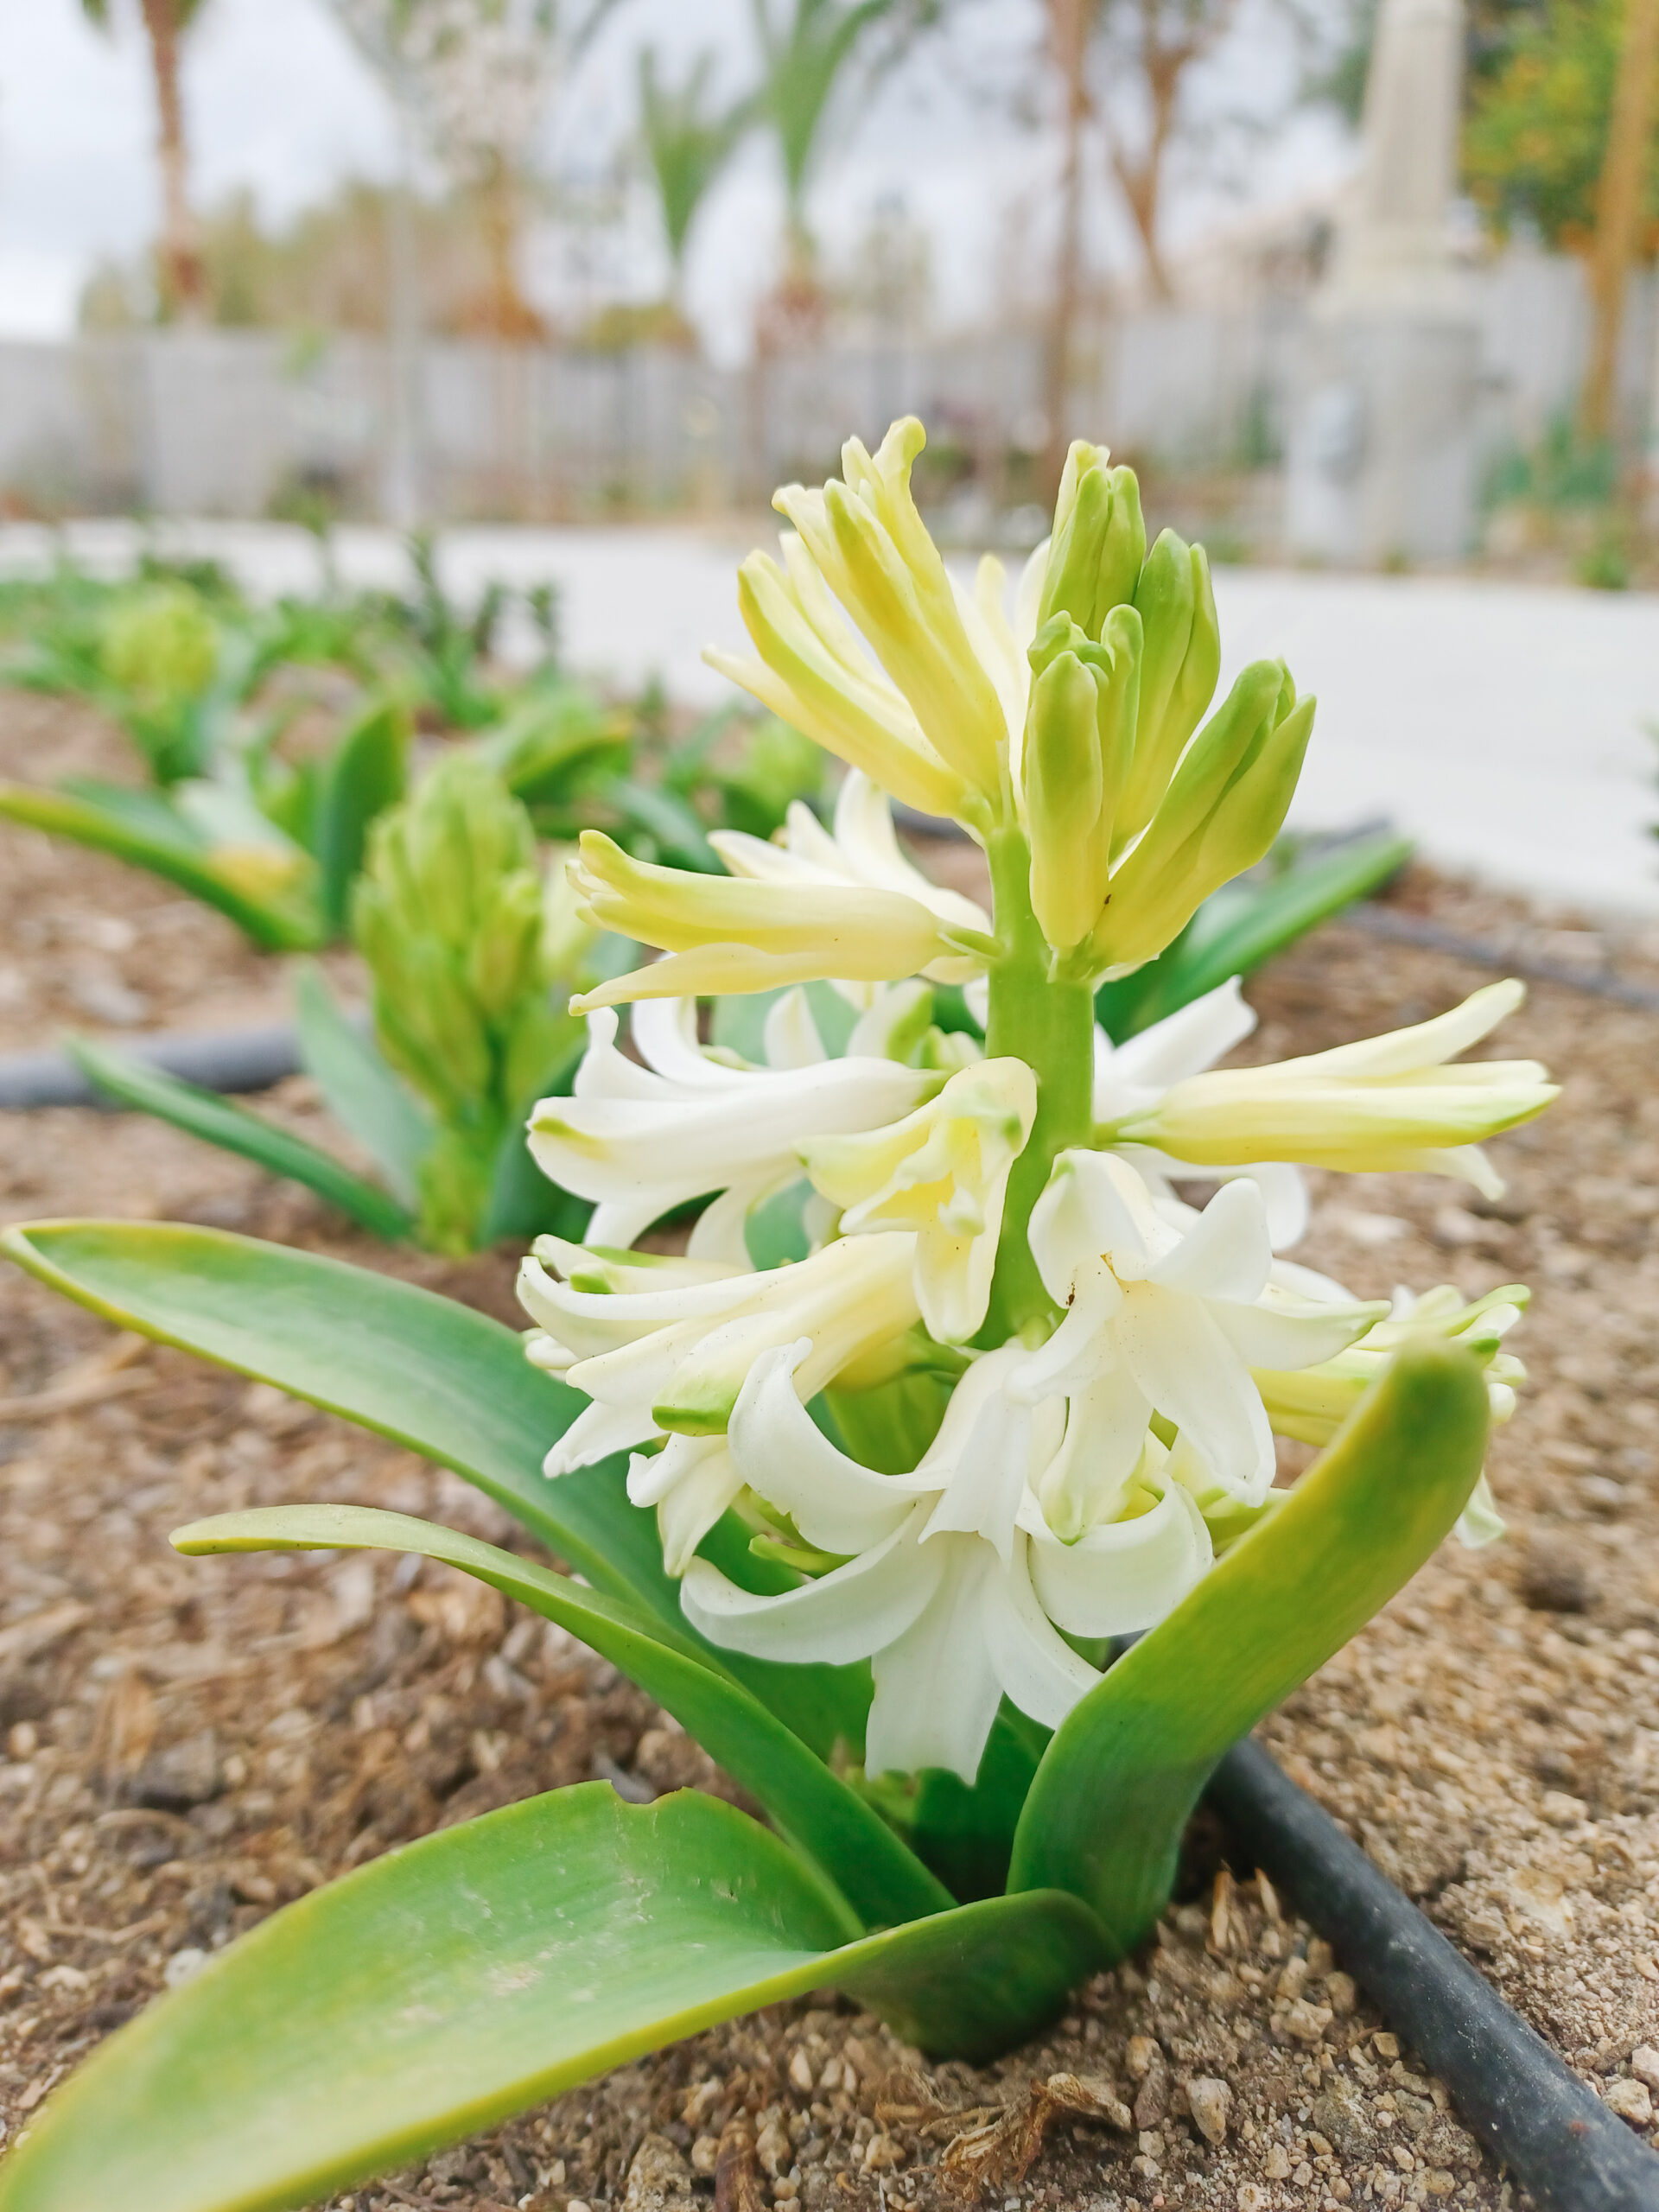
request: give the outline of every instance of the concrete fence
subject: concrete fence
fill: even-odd
[[[828,346],[721,371],[683,353],[647,348],[612,354],[435,340],[423,349],[415,381],[420,504],[436,518],[554,520],[651,509],[715,508],[764,497],[779,480],[825,474],[849,429],[873,437],[898,413],[917,411],[930,423],[936,493],[961,476],[993,507],[1020,501],[1023,456],[1042,442],[1042,343],[1035,331],[912,346]],[[61,344],[0,343],[0,501],[22,514],[118,512],[252,518],[321,492],[352,515],[382,515],[392,469],[392,370],[384,346],[354,335],[306,342],[278,334],[207,329],[88,337]],[[1262,468],[1282,455],[1310,309],[1305,301],[1280,300],[1225,313],[1182,307],[1122,314],[1081,334],[1071,408],[1076,429],[1108,438],[1121,453],[1175,469]],[[1588,305],[1577,262],[1517,250],[1471,275],[1468,296],[1480,334],[1479,442],[1484,453],[1532,441],[1574,397],[1587,349]],[[1621,374],[1622,408],[1632,435],[1644,435],[1655,404],[1655,284],[1634,283]]]

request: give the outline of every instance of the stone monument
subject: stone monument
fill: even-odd
[[[1363,118],[1363,161],[1338,223],[1327,279],[1313,300],[1292,399],[1287,519],[1292,549],[1305,556],[1351,563],[1450,560],[1467,551],[1474,531],[1475,416],[1479,376],[1480,337],[1455,250],[1451,216],[1456,186],[1464,31],[1462,0],[1381,0]]]

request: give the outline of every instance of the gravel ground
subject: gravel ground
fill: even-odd
[[[375,1558],[180,1560],[165,1531],[204,1512],[303,1497],[372,1502],[513,1541],[511,1523],[454,1478],[266,1389],[119,1336],[8,1270],[0,1285],[0,2120],[13,2132],[86,2048],[215,1947],[283,1902],[397,1841],[542,1789],[601,1776],[634,1789],[729,1786],[650,1702],[569,1640],[444,1569]],[[1507,1028],[1503,1049],[1550,1060],[1567,1089],[1550,1116],[1498,1145],[1510,1192],[1493,1205],[1432,1178],[1319,1178],[1318,1228],[1299,1255],[1370,1294],[1449,1280],[1471,1294],[1516,1278],[1536,1292],[1517,1344],[1534,1378],[1490,1463],[1510,1540],[1481,1554],[1447,1545],[1399,1600],[1263,1729],[1275,1752],[1613,2106],[1649,2135],[1659,2088],[1659,1100],[1649,1076],[1659,1019],[1551,985]],[[994,2069],[929,2068],[836,2000],[785,2007],[677,2046],[337,2206],[578,2207],[854,2205],[1238,2208],[1520,2201],[1324,1946],[1198,1822],[1179,1901],[1144,1955],[1088,1986],[1052,2037]],[[39,1046],[67,1023],[115,1027],[75,979],[114,979],[155,1026],[266,1019],[283,1004],[282,966],[242,951],[228,927],[121,868],[3,829],[3,1046]],[[388,1268],[510,1316],[511,1255],[447,1264],[374,1248],[312,1200],[152,1122],[63,1109],[10,1119],[0,1164],[0,1217],[103,1212],[210,1221]],[[1485,979],[1459,962],[1332,925],[1251,987],[1263,1020],[1244,1056],[1271,1058],[1422,1017]],[[1659,981],[1653,944],[1621,944],[1423,874],[1394,895],[1448,925]],[[106,771],[108,739],[84,718],[0,694],[0,770],[25,773],[48,741]],[[315,1135],[325,1131],[308,1084],[292,1081],[264,1109]]]

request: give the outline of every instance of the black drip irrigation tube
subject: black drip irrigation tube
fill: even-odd
[[[219,1033],[163,1033],[124,1041],[122,1048],[130,1057],[180,1078],[222,1093],[253,1092],[268,1089],[301,1069],[297,1034],[293,1024],[283,1023]],[[115,1110],[68,1055],[51,1050],[0,1056],[0,1109],[22,1110],[45,1107],[93,1105]]]
[[[1543,2212],[1656,2212],[1659,2206],[1659,2159],[1566,2065],[1325,1813],[1254,1742],[1246,1739],[1224,1756],[1205,1793],[1244,1862],[1264,1872],[1320,1930],[1379,2008],[1449,2091],[1465,2123],[1529,2192]]]

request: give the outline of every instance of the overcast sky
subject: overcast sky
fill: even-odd
[[[1053,152],[1047,133],[1012,112],[1007,92],[1023,84],[1040,108],[1039,0],[967,0],[949,48],[934,43],[869,97],[855,84],[837,116],[812,212],[831,262],[851,253],[878,206],[901,207],[930,236],[936,310],[952,322],[994,311],[1010,283],[1040,282],[1040,237]],[[113,35],[90,27],[77,0],[0,0],[0,335],[57,336],[72,329],[80,284],[100,256],[130,256],[154,232],[156,207],[153,99],[135,0],[113,0]],[[384,97],[319,0],[208,0],[188,44],[185,89],[197,202],[208,206],[241,185],[253,189],[268,219],[279,222],[349,175],[385,176],[392,166],[392,132]],[[623,0],[574,81],[550,109],[543,152],[550,171],[597,176],[631,125],[635,51],[651,40],[671,54],[714,45],[732,92],[750,79],[749,0]],[[711,199],[693,241],[689,304],[717,354],[743,351],[753,301],[774,270],[780,200],[771,150],[758,139],[748,143]],[[1192,172],[1176,181],[1168,228],[1177,240],[1237,219],[1242,207],[1299,196],[1342,174],[1352,154],[1330,118],[1311,114],[1256,149],[1228,186]],[[1268,113],[1281,99],[1290,60],[1266,0],[1244,0],[1243,28],[1199,89],[1198,107],[1217,113],[1240,99]],[[650,204],[643,191],[603,258],[605,279],[645,296],[661,281]],[[1095,259],[1130,269],[1135,249],[1120,207],[1100,171],[1089,211]]]

